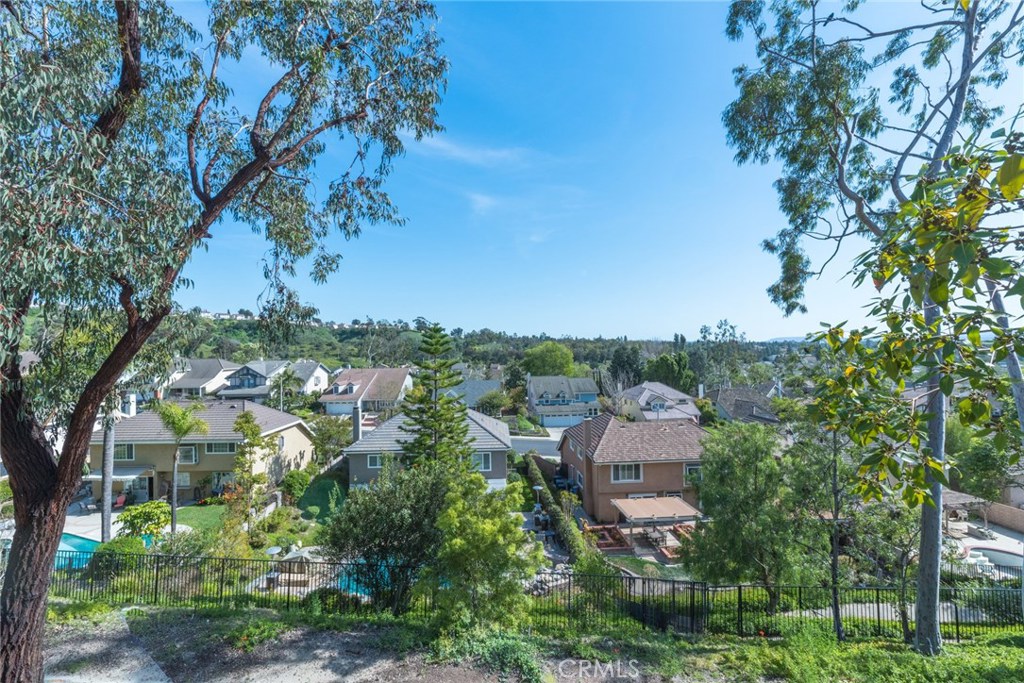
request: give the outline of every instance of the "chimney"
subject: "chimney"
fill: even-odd
[[[137,414],[137,395],[134,393],[129,393],[126,398],[124,411],[129,418]]]
[[[703,399],[705,395],[705,386],[702,382],[698,386],[698,398]]]
[[[353,407],[352,414],[352,438],[353,444],[361,439],[361,423],[362,415],[360,406],[358,404]]]
[[[584,459],[590,451],[592,438],[592,419],[588,417],[583,420],[583,439]]]

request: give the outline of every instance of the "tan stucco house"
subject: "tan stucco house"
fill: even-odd
[[[568,471],[568,478],[575,487],[586,512],[598,522],[611,523],[618,521],[619,512],[611,502],[617,499],[648,498],[672,496],[679,497],[695,507],[700,507],[695,484],[699,480],[702,449],[701,441],[708,433],[691,420],[675,420],[660,422],[622,422],[606,413],[597,417],[586,419],[580,424],[565,430],[559,443],[560,458]]]
[[[226,399],[205,401],[206,409],[197,414],[209,425],[209,434],[188,436],[179,447],[178,490],[179,501],[192,499],[195,493],[204,497],[233,479],[234,460],[238,444],[242,441],[241,434],[234,430],[235,421],[242,412],[251,412],[262,429],[262,435],[273,437],[275,448],[256,468],[257,472],[265,471],[272,483],[278,482],[289,470],[303,468],[313,457],[312,435],[307,425],[298,417],[251,401]],[[114,474],[114,492],[132,492],[135,503],[167,496],[170,490],[175,442],[155,412],[149,411],[121,420],[115,427]],[[97,428],[91,439],[89,457],[90,474],[84,478],[93,484],[94,497],[101,498],[103,431]]]

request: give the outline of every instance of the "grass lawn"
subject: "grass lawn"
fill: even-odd
[[[658,562],[652,562],[629,556],[607,556],[608,562],[615,566],[626,569],[639,576],[664,579],[686,580],[690,578],[682,567],[674,566],[667,566]]]
[[[298,502],[298,507],[305,512],[311,505],[319,507],[318,520],[322,521],[327,519],[329,512],[330,493],[336,486],[340,492],[336,505],[340,508],[347,492],[346,483],[341,472],[330,470],[315,477]]]
[[[196,530],[216,529],[222,526],[222,518],[226,505],[209,505],[205,506],[192,505],[179,508],[177,512],[177,523],[186,525]]]

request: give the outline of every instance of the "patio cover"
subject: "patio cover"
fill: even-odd
[[[990,506],[991,502],[976,496],[962,492],[945,489],[942,494],[944,510],[954,510],[958,509],[971,510],[976,510],[986,508]]]
[[[693,520],[700,516],[700,512],[681,498],[671,496],[667,497],[622,499],[613,499],[611,502],[631,524],[658,524]]]
[[[140,465],[142,466],[120,467],[114,467],[113,472],[113,481],[130,481],[142,476],[152,476],[154,468],[153,466]],[[82,478],[86,481],[102,481],[102,471],[98,470],[89,473]]]

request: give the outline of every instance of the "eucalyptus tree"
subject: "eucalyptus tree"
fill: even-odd
[[[864,237],[879,250],[888,245],[891,230],[905,221],[898,209],[910,201],[918,174],[933,182],[948,169],[946,159],[959,141],[993,127],[1003,113],[992,97],[1024,56],[1024,2],[1000,0],[927,0],[898,14],[889,11],[868,16],[858,0],[828,6],[815,0],[764,1],[734,0],[729,9],[727,32],[732,39],[753,38],[757,56],[756,67],[739,66],[734,73],[740,95],[723,114],[730,142],[736,147],[738,162],[780,162],[783,171],[775,186],[788,224],[763,246],[780,258],[781,278],[768,289],[770,297],[788,313],[803,309],[804,283],[825,265],[813,265],[804,248],[808,240],[820,240],[838,247],[851,236]],[[941,557],[940,519],[947,398],[941,352],[926,357],[928,393],[926,437],[891,472],[929,495],[922,516],[920,585],[917,606],[917,650],[932,655],[941,647],[938,619],[938,574]],[[921,324],[937,335],[945,329],[936,290],[926,285],[913,303],[922,311]],[[1000,288],[986,286],[992,309],[1002,309]],[[871,473],[884,469],[883,458],[866,462]],[[927,282],[932,277],[927,259],[917,265]],[[1010,356],[1011,371],[1019,383],[1020,372],[1015,353]],[[1017,391],[1018,414],[1024,415],[1024,392]]]
[[[0,243],[5,244],[0,278],[0,436],[15,502],[17,526],[0,599],[0,681],[41,679],[41,642],[47,587],[66,509],[79,483],[97,411],[135,357],[171,313],[184,266],[195,251],[215,247],[218,224],[225,217],[244,223],[270,242],[263,268],[268,283],[261,297],[261,316],[272,323],[310,312],[287,283],[301,263],[310,263],[312,279],[322,283],[341,260],[328,241],[334,232],[352,238],[368,223],[402,222],[384,187],[405,133],[417,137],[440,130],[436,120],[446,65],[433,27],[434,9],[426,2],[293,2],[280,5],[227,1],[210,5],[207,25],[199,31],[159,0],[145,4],[123,0],[112,3],[0,2]],[[62,317],[66,331],[98,315],[114,316],[106,350],[68,390],[75,392],[59,453],[42,429],[35,404],[47,389],[25,383],[18,366],[20,341],[31,306]],[[266,85],[251,104],[231,96],[244,83],[250,88]]]

